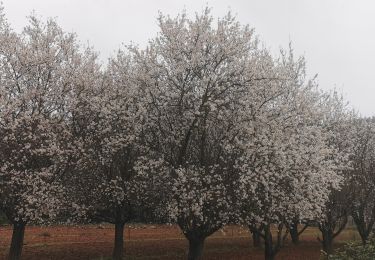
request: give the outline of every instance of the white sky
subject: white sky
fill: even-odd
[[[200,11],[206,6],[212,7],[212,13],[215,17],[222,16],[229,10],[236,14],[239,21],[244,24],[248,24],[255,29],[261,40],[273,51],[277,51],[279,47],[286,47],[291,40],[296,54],[306,56],[309,75],[318,74],[320,87],[324,89],[331,89],[335,88],[343,92],[350,104],[362,114],[369,116],[375,114],[375,87],[374,83],[375,69],[375,2],[370,0],[253,0],[233,0],[229,1],[209,0],[200,1],[196,0],[148,0],[2,0],[6,15],[13,28],[20,30],[27,22],[27,16],[34,10],[36,14],[44,18],[51,17],[56,17],[59,24],[66,30],[70,32],[76,32],[81,42],[85,43],[89,42],[100,54],[101,59],[105,60],[109,57],[120,47],[122,43],[127,44],[131,42],[144,46],[158,31],[156,20],[159,10],[166,14],[175,15],[185,8],[189,14]]]

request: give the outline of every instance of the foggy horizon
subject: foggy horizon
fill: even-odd
[[[166,0],[154,2],[140,1],[128,1],[124,2],[117,0],[74,1],[70,0],[58,1],[36,0],[27,1],[15,0],[4,0],[3,4],[6,16],[12,27],[19,32],[27,23],[27,16],[33,12],[44,20],[50,17],[55,18],[60,26],[66,31],[76,33],[82,45],[88,43],[99,53],[100,60],[105,62],[108,58],[114,55],[119,48],[131,43],[145,46],[148,40],[154,37],[158,30],[157,19],[159,11],[166,15],[174,16],[185,10],[189,16],[199,13],[206,7],[211,8],[215,19],[223,16],[230,10],[242,25],[248,24],[259,38],[273,53],[277,54],[279,48],[287,48],[290,41],[296,56],[305,55],[307,67],[307,74],[310,79],[317,74],[320,88],[324,90],[336,90],[344,95],[350,106],[364,116],[373,116],[375,109],[375,104],[372,100],[372,96],[375,92],[372,85],[371,68],[375,67],[375,60],[371,58],[375,56],[373,29],[375,29],[375,22],[370,15],[375,12],[375,4],[369,1],[361,1],[361,5],[350,1],[302,1],[292,0],[283,2],[275,1],[231,1],[230,3],[222,1],[172,1]]]

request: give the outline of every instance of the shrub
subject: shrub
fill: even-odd
[[[366,245],[363,245],[360,241],[352,242],[347,243],[344,247],[338,250],[332,255],[327,257],[326,259],[333,260],[371,260],[375,259],[375,238],[371,238]]]

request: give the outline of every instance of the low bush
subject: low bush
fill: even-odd
[[[328,256],[325,257],[325,259],[334,260],[374,260],[375,258],[375,238],[371,238],[366,245],[364,245],[359,241],[354,242],[350,242],[346,244],[340,249],[336,250],[335,254]]]

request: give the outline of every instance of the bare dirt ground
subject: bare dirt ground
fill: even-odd
[[[25,235],[23,260],[72,260],[91,259],[95,260],[106,259],[111,255],[114,233],[114,228],[110,225],[91,225],[87,226],[67,226],[27,227]],[[132,225],[126,226],[125,235],[125,259],[138,260],[152,260],[161,259],[165,260],[186,259],[188,242],[187,243],[177,226],[157,225]],[[236,226],[229,226],[216,233],[206,240],[204,251],[204,259],[231,259],[236,260],[247,259],[264,259],[262,248],[254,248],[248,231]],[[319,232],[316,228],[309,228],[302,234],[300,245],[294,246],[288,241],[286,246],[280,251],[276,259],[281,260],[318,260],[320,256],[320,245],[317,239]],[[12,233],[11,227],[0,227],[0,259],[5,259]],[[348,240],[359,239],[355,230],[347,229],[335,240],[338,246]]]

